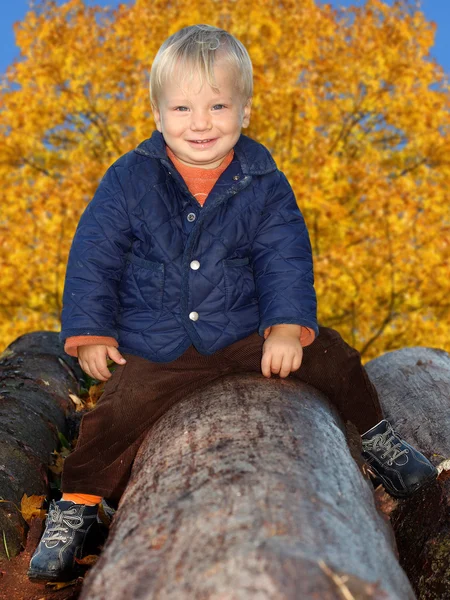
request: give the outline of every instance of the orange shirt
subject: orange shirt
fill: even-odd
[[[173,153],[166,145],[167,154],[180,174],[183,178],[189,190],[202,207],[219,177],[232,161],[234,156],[234,151],[232,148],[219,166],[213,169],[209,169],[188,166],[181,162]],[[68,354],[75,357],[78,356],[77,347],[84,345],[102,344],[110,346],[118,347],[118,342],[114,338],[105,336],[73,336],[66,339],[64,350]],[[300,342],[303,347],[312,343],[315,338],[315,334],[313,330],[305,326],[301,326],[301,331]],[[266,339],[270,332],[271,326],[264,331],[264,338]]]
[[[166,145],[167,154],[184,180],[190,192],[194,196],[201,206],[203,206],[208,195],[221,174],[222,174],[232,161],[234,156],[234,151],[232,148],[219,166],[213,169],[208,169],[188,166],[181,162],[170,149]]]

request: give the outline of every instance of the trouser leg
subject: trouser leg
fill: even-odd
[[[219,377],[231,372],[255,371],[261,373],[261,364],[263,340],[258,334],[253,334],[210,356],[202,356],[192,347],[172,363],[154,363],[133,355],[126,354],[127,363],[116,368],[95,408],[83,417],[77,445],[73,453],[66,458],[62,478],[62,492],[95,494],[118,501],[129,479],[132,464],[138,449],[151,426],[176,402],[207,385]],[[326,395],[337,408],[344,420],[353,422],[361,435],[384,418],[376,391],[361,363],[359,353],[344,342],[337,331],[319,326],[320,334],[312,344],[304,348],[302,366],[292,376],[311,385]]]
[[[302,367],[292,375],[299,378],[324,392],[336,407],[345,421],[351,421],[356,427],[360,435],[364,433],[384,418],[377,391],[370,380],[362,363],[360,353],[345,342],[339,333],[331,328],[319,327],[320,334],[312,344],[304,348],[304,370],[302,375]]]
[[[106,382],[104,391],[93,410],[83,416],[76,448],[65,460],[62,478],[62,491],[100,495],[117,502],[122,494],[129,479],[135,455],[148,431],[161,415],[165,413],[172,404],[221,376],[223,365],[215,356],[202,356],[192,346],[181,357],[169,363],[154,363],[132,354],[123,354],[128,362],[124,365],[118,365],[111,378]]]
[[[344,420],[353,422],[360,434],[364,433],[384,418],[376,390],[369,378],[362,364],[359,352],[347,344],[336,330],[319,326],[319,334],[313,343],[303,349],[303,361],[298,371],[292,372],[290,376],[309,384],[325,394],[336,407]],[[263,338],[257,334],[252,335],[229,347],[226,352],[230,359],[235,361],[241,370],[249,370],[261,372],[262,347],[264,342]]]

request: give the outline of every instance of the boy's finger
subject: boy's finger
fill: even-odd
[[[93,371],[94,377],[95,379],[102,382],[106,382],[109,378],[104,376],[99,372],[96,370]]]
[[[272,356],[271,365],[271,372],[275,374],[279,374],[281,367],[282,361],[282,357],[276,356]]]
[[[265,377],[269,378],[271,377],[271,373],[270,366],[271,357],[270,353],[266,351],[263,355],[261,362],[261,369],[262,373]]]
[[[95,362],[93,367],[92,370],[95,376],[95,378],[101,381],[105,381],[111,377],[111,374],[108,369],[104,358],[100,358],[100,362]]]
[[[293,361],[292,370],[295,371],[299,369],[301,365],[302,361],[302,357],[301,355],[297,355],[294,359]]]
[[[107,352],[110,359],[119,364],[124,364],[126,363],[126,359],[121,355],[117,348],[110,346],[107,347]]]
[[[279,376],[283,378],[287,377],[290,373],[292,368],[292,359],[289,357],[284,356],[282,362],[279,372]]]
[[[84,367],[82,367],[83,371],[90,377],[94,379],[97,379],[93,371],[93,367],[92,369],[87,362],[84,362]]]
[[[85,361],[79,359],[79,362],[80,366],[84,373],[85,373],[90,377],[92,377],[89,367]]]

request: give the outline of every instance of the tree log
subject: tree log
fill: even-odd
[[[438,468],[440,475],[436,484],[407,500],[398,502],[390,517],[395,532],[402,564],[420,600],[450,600],[450,355],[440,349],[413,347],[387,353],[367,363],[366,368],[380,396],[380,400],[386,415],[400,435],[425,454]]]
[[[130,480],[114,517],[108,539],[98,562],[86,576],[80,600],[209,599],[213,600],[264,599],[340,600],[344,598],[398,600],[411,600],[416,597],[397,560],[395,542],[389,522],[376,509],[372,486],[362,475],[349,451],[342,422],[325,397],[311,387],[292,380],[266,379],[251,374],[242,376],[228,376],[190,396],[163,415],[148,433],[135,459]]]
[[[66,435],[66,414],[74,408],[68,393],[78,394],[79,388],[79,378],[83,375],[76,361],[65,354],[56,332],[34,332],[20,337],[0,355],[0,496],[5,502],[0,502],[0,557],[6,558],[7,554],[3,539],[3,531],[10,557],[18,554],[25,542],[27,526],[20,512],[21,499],[24,493],[28,495],[48,495],[47,468],[52,458],[51,454],[59,445],[58,430]]]

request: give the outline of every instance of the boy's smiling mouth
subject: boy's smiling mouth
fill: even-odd
[[[216,142],[217,138],[209,138],[211,139],[199,140],[187,140],[189,143],[195,147],[202,148],[206,148],[211,146]]]

